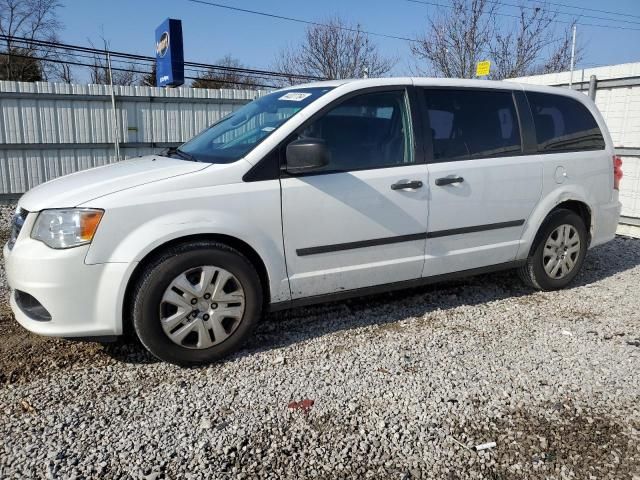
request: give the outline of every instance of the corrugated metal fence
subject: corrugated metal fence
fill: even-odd
[[[101,85],[72,85],[41,82],[31,83],[0,81],[0,195],[5,197],[22,193],[36,185],[56,177],[89,168],[115,162],[115,134],[110,86]],[[155,152],[163,148],[178,145],[224,116],[263,93],[249,90],[166,89],[136,86],[115,86],[114,90],[118,123],[121,158],[128,158]]]
[[[65,174],[115,161],[113,118],[109,85],[75,85],[44,83],[27,83],[0,81],[0,197],[19,194],[40,183]],[[206,127],[262,93],[248,90],[165,89],[150,87],[131,87],[115,86],[115,92],[121,159],[150,153],[184,142]],[[640,63],[636,63],[582,70],[575,73],[573,88],[587,92],[591,75],[596,75],[596,101],[610,129],[617,152],[624,157],[624,176],[620,197],[623,204],[623,221],[640,226]],[[569,72],[513,79],[520,82],[562,86],[568,86]]]

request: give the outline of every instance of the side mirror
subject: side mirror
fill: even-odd
[[[330,160],[330,153],[324,140],[317,138],[306,138],[293,141],[287,146],[286,153],[286,172],[293,174],[298,174],[316,170],[328,165]]]

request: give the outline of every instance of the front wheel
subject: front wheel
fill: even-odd
[[[171,247],[154,260],[144,271],[135,289],[133,308],[133,323],[135,331],[142,344],[155,356],[162,360],[183,366],[206,364],[221,358],[238,349],[250,334],[261,314],[262,302],[262,291],[259,278],[254,267],[241,253],[223,244],[212,242],[195,242]]]
[[[556,290],[566,287],[575,277],[579,272],[585,259],[588,243],[588,236],[584,222],[581,217],[569,210],[560,209],[551,213],[541,228],[527,261],[519,270],[519,275],[525,283],[534,288],[542,290]]]

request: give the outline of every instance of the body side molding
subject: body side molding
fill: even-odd
[[[298,256],[304,256],[334,252],[396,243],[400,243],[425,239],[479,232],[504,228],[509,228],[524,225],[525,219],[489,224],[466,227],[444,230],[422,233],[417,233],[392,237],[388,237],[337,244],[327,245],[297,249],[296,252]]]

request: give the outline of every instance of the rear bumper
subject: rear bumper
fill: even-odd
[[[599,206],[594,213],[592,233],[592,239],[590,247],[592,247],[603,244],[611,240],[615,237],[620,219],[621,207],[621,203],[616,199],[614,202]]]
[[[10,251],[6,245],[3,252],[8,284],[12,288],[10,303],[17,321],[25,328],[35,333],[50,336],[79,337],[109,336],[122,334],[121,310],[121,289],[129,264],[117,263],[86,265],[84,259],[89,247],[85,246],[63,250],[55,250],[48,247],[41,242],[28,238],[21,238]],[[50,314],[50,319],[37,318],[23,303],[16,300],[16,289],[34,298]]]

